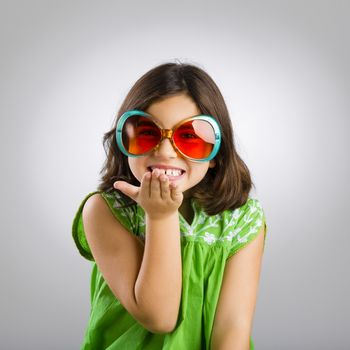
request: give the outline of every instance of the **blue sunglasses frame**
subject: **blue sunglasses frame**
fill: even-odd
[[[190,117],[185,119],[178,123],[171,129],[165,129],[159,125],[159,122],[150,114],[140,110],[129,110],[122,114],[117,123],[116,130],[116,141],[119,148],[122,153],[127,156],[135,158],[145,156],[149,154],[158,148],[161,143],[165,138],[169,139],[174,149],[184,157],[192,161],[197,162],[204,162],[212,160],[217,154],[219,150],[221,143],[221,131],[220,126],[216,120],[212,116],[203,114]],[[215,142],[212,150],[208,157],[202,159],[198,159],[190,157],[185,154],[178,148],[173,140],[173,135],[175,130],[181,125],[186,122],[197,119],[204,120],[208,122],[212,127],[214,131],[215,138]],[[161,133],[161,138],[158,144],[150,150],[142,154],[138,155],[132,154],[128,152],[123,143],[122,136],[123,127],[128,118],[135,115],[137,115],[148,118],[160,129]]]

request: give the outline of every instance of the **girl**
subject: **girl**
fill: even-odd
[[[170,349],[175,350],[220,349],[254,349],[251,333],[266,231],[265,216],[259,201],[248,196],[252,185],[249,170],[235,150],[231,123],[225,102],[217,86],[207,73],[192,64],[169,63],[155,67],[140,78],[125,98],[112,129],[103,136],[107,159],[102,170],[102,180],[98,189],[85,197],[73,221],[73,237],[81,254],[93,262],[91,282],[91,314],[81,349]]]

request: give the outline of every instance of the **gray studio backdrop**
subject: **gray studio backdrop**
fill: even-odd
[[[350,349],[349,326],[349,149],[349,29],[349,1],[157,1],[99,1],[1,1],[0,17],[1,53],[1,210],[1,349],[78,349],[88,320],[90,264],[79,255],[71,237],[72,219],[83,197],[97,187],[99,171],[104,160],[101,137],[111,126],[116,112],[129,89],[139,76],[156,65],[177,59],[202,66],[214,79],[223,93],[232,117],[238,150],[250,169],[257,189],[254,194],[262,203],[267,217],[268,233],[253,331],[256,349]]]

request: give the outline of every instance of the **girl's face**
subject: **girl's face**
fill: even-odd
[[[165,139],[161,143],[158,148],[151,153],[145,156],[136,158],[128,157],[129,166],[134,176],[140,181],[145,172],[158,168],[167,175],[170,181],[176,183],[180,191],[184,192],[192,188],[196,185],[203,179],[207,172],[209,167],[215,167],[215,160],[204,162],[193,162],[179,154],[173,147],[169,139]],[[172,129],[178,123],[187,118],[200,114],[202,114],[192,99],[188,95],[180,94],[179,95],[171,96],[150,105],[145,111],[155,117],[162,127],[166,129]]]

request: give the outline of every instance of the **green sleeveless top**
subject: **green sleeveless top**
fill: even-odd
[[[100,193],[108,205],[115,218],[129,231],[144,240],[145,230],[144,211],[139,205],[123,208],[119,207],[125,203],[122,196],[116,191],[110,192],[95,191],[87,195],[82,202],[73,221],[72,232],[75,243],[81,255],[92,262],[91,287],[90,293],[91,303],[90,316],[81,349],[136,350],[150,350],[164,349],[169,350],[188,349],[193,350],[210,349],[211,336],[216,308],[227,259],[254,239],[264,224],[266,233],[266,220],[261,204],[257,199],[249,198],[243,206],[234,210],[226,210],[217,215],[209,216],[204,212],[196,201],[192,199],[191,204],[194,211],[193,221],[190,225],[179,213],[181,241],[182,265],[182,296],[176,328],[171,333],[163,334],[155,334],[147,330],[130,315],[111,291],[94,261],[92,254],[85,236],[82,217],[82,211],[87,198],[96,193]],[[250,350],[254,349],[254,343],[250,338]]]

